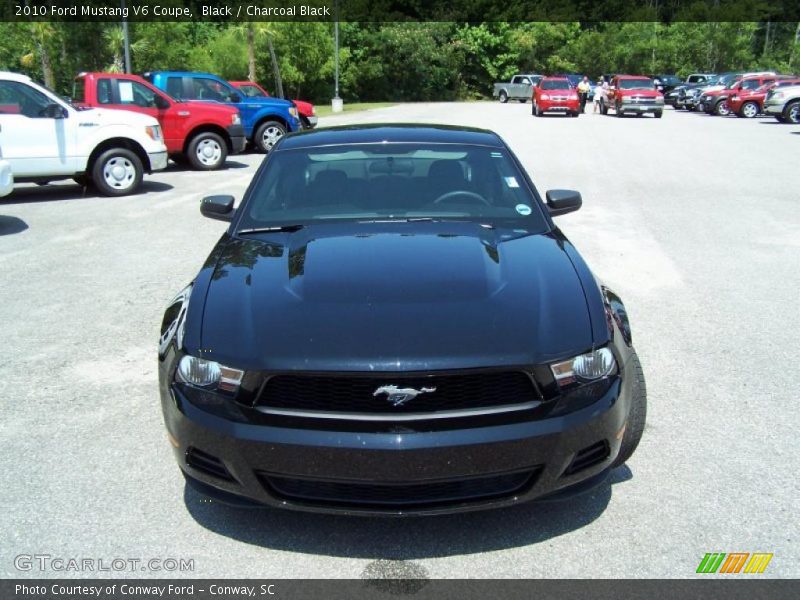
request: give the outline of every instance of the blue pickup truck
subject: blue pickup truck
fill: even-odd
[[[160,71],[144,73],[143,77],[160,89],[178,100],[189,100],[219,102],[239,108],[246,137],[258,150],[268,153],[278,140],[288,132],[298,131],[302,128],[296,107],[291,101],[270,97],[250,97],[244,96],[226,81],[212,74],[197,72]]]

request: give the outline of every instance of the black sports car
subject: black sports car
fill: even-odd
[[[577,251],[551,220],[581,207],[579,192],[552,189],[542,198],[508,146],[492,131],[441,126],[389,125],[321,129],[284,137],[263,161],[237,210],[232,196],[205,197],[200,208],[203,215],[231,222],[192,283],[169,304],[162,321],[159,351],[160,394],[168,437],[189,484],[218,500],[300,509],[365,514],[426,514],[510,504],[545,496],[564,497],[596,485],[633,454],[645,427],[646,387],[622,300],[597,281]]]

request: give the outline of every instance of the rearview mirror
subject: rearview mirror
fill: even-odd
[[[242,102],[242,97],[239,93],[235,92],[232,92],[229,97],[230,98],[230,102],[234,103],[238,103]]]
[[[215,195],[202,198],[200,209],[202,215],[212,219],[230,222],[234,213],[233,207],[234,205],[234,197],[230,195]]]
[[[154,97],[154,101],[155,107],[161,110],[165,110],[171,107],[169,102],[163,97],[157,94]]]
[[[576,211],[582,206],[582,199],[581,194],[577,191],[571,190],[555,189],[546,192],[546,203],[549,214],[553,217]]]
[[[60,105],[56,103],[51,103],[46,106],[40,113],[44,118],[62,119],[67,116],[67,111]]]

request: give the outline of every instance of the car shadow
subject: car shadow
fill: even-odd
[[[31,186],[15,187],[14,191],[8,196],[0,198],[0,205],[7,205],[70,200],[88,198],[102,198],[112,201],[116,198],[103,196],[91,187],[85,188],[75,184],[62,183],[64,184],[51,184],[39,186]],[[136,193],[121,198],[144,195],[148,193],[163,192],[173,189],[173,185],[155,181],[143,181]]]
[[[0,215],[0,236],[9,235],[19,233],[28,229],[28,226],[26,222],[14,216]]]
[[[608,505],[612,495],[612,487],[633,478],[630,469],[624,465],[612,471],[603,484],[586,493],[564,501],[532,502],[494,510],[429,517],[388,518],[374,517],[354,517],[297,512],[272,508],[240,508],[210,501],[187,484],[184,489],[184,501],[188,511],[198,524],[211,531],[242,542],[276,550],[340,557],[404,561],[485,552],[538,544],[586,526],[600,516]]]
[[[214,171],[200,171],[193,168],[190,165],[178,163],[171,161],[164,172],[193,172],[202,173],[206,172],[213,173]],[[215,171],[223,171],[229,169],[239,169],[246,168],[250,165],[236,161],[226,160],[224,167]]]

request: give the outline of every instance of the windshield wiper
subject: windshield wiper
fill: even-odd
[[[238,230],[236,234],[250,234],[270,232],[295,232],[303,229],[306,225],[298,224],[290,224],[288,225],[274,226],[250,228]]]

